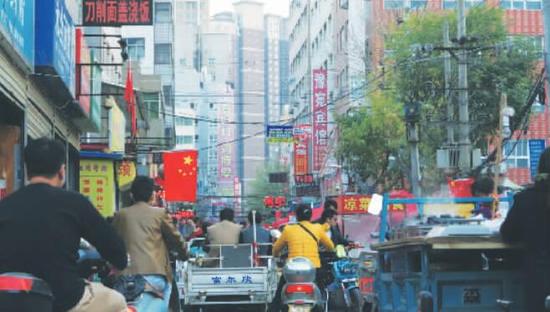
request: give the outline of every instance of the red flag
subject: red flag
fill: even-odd
[[[124,97],[127,103],[127,109],[130,115],[131,123],[131,133],[132,137],[135,137],[137,133],[137,122],[136,105],[134,93],[133,80],[130,63],[128,63],[127,76],[125,92]]]
[[[163,153],[164,164],[165,200],[173,202],[196,202],[197,192],[197,179],[198,171],[197,162],[198,152],[195,150],[185,151],[169,152]]]

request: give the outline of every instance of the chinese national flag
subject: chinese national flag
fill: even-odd
[[[165,199],[170,202],[196,202],[197,192],[197,177],[198,171],[197,162],[198,152],[195,150],[185,151],[167,152],[163,154],[165,183]]]
[[[128,112],[130,116],[131,122],[131,133],[132,137],[136,137],[137,131],[137,119],[136,102],[134,93],[133,80],[131,68],[130,63],[128,63],[127,76],[124,98],[127,103]]]

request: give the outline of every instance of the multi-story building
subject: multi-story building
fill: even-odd
[[[239,182],[242,186],[242,193],[246,195],[252,193],[252,182],[256,179],[257,171],[265,165],[267,153],[264,130],[266,108],[265,97],[265,70],[264,66],[265,50],[264,42],[265,38],[265,33],[263,9],[263,4],[255,1],[239,1],[233,4],[237,19],[238,31],[237,49],[238,53],[237,60],[238,64],[236,90],[236,103],[238,127],[237,131],[238,159],[237,167]]]
[[[286,122],[282,120],[282,110],[284,105],[288,103],[288,38],[286,30],[286,19],[276,15],[269,14],[265,16],[265,55],[264,59],[265,77],[265,99],[266,105],[265,124],[280,124]],[[268,161],[276,161],[280,160],[281,152],[281,148],[280,144],[274,144],[270,145],[266,145]]]

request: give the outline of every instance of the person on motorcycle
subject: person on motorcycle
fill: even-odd
[[[297,224],[287,225],[281,235],[276,241],[273,247],[273,255],[278,256],[285,245],[288,249],[288,260],[297,257],[304,257],[309,259],[317,269],[317,276],[316,280],[320,280],[319,276],[320,272],[321,263],[319,255],[319,244],[321,244],[328,250],[332,250],[336,247],[327,235],[323,226],[319,224],[314,224],[310,222],[312,215],[312,208],[306,204],[300,204],[296,209],[296,214]],[[279,311],[281,303],[281,294],[285,281],[283,277],[281,277],[272,306],[272,311]]]
[[[120,211],[113,220],[113,225],[127,245],[130,256],[131,262],[128,268],[121,273],[125,275],[143,275],[148,284],[155,293],[146,292],[140,301],[135,304],[139,311],[163,312],[168,311],[172,285],[173,274],[170,264],[169,251],[175,251],[182,260],[186,257],[183,238],[173,224],[171,219],[164,209],[153,207],[149,204],[154,201],[154,182],[151,178],[143,176],[137,176],[131,186],[131,194],[135,204]]]
[[[124,242],[86,197],[78,193],[64,190],[65,176],[66,150],[60,142],[47,138],[41,138],[29,142],[24,151],[24,158],[29,184],[9,196],[0,202],[0,273],[15,272],[25,272],[42,279],[49,284],[54,296],[54,312],[91,312],[95,311],[114,312],[126,311],[127,307],[124,297],[119,293],[100,284],[86,281],[78,275],[77,260],[81,237],[95,246],[103,258],[108,261],[119,271],[127,267],[128,258]]]

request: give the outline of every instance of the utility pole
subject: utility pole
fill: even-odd
[[[468,60],[467,51],[463,48],[466,41],[466,29],[465,6],[464,0],[458,0],[458,42],[462,49],[459,51],[458,77],[459,99],[458,97],[459,109],[459,139],[458,139],[460,155],[459,160],[459,171],[463,174],[467,172],[471,169],[471,149],[469,116],[468,97],[468,78],[467,74]]]
[[[507,94],[502,92],[499,107],[499,116],[498,131],[496,149],[496,156],[494,174],[494,188],[493,193],[496,197],[496,199],[493,203],[493,216],[495,216],[498,208],[498,187],[500,183],[500,168],[502,160],[502,146],[504,135],[504,121],[503,123],[504,115],[504,111],[507,105]]]
[[[419,144],[418,124],[420,117],[420,104],[417,102],[407,102],[405,105],[405,118],[407,125],[407,139],[409,143],[410,152],[411,168],[411,173],[410,178],[411,186],[413,193],[416,197],[421,197],[421,189],[420,184],[421,178],[420,174],[419,153],[418,142]]]
[[[548,72],[550,71],[550,53],[549,55],[550,49],[550,1],[545,0],[547,1],[542,1],[544,18],[544,22],[545,46],[544,56],[547,82],[550,82],[549,76]]]
[[[445,90],[446,104],[446,113],[447,143],[450,146],[454,144],[454,111],[452,99],[451,84],[451,73],[452,69],[451,64],[451,55],[449,51],[445,49],[444,68]],[[449,25],[448,21],[445,21],[444,26],[444,46],[446,49],[451,47],[450,35],[449,30]]]

